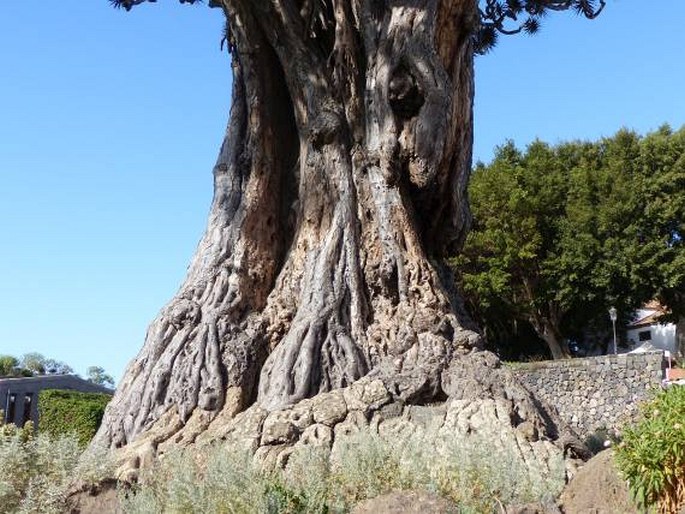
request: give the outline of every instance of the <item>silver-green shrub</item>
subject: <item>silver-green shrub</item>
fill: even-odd
[[[0,424],[0,514],[48,514],[64,512],[67,488],[77,480],[88,483],[94,483],[112,473],[112,466],[106,451],[96,451],[83,454],[83,450],[76,435],[72,434],[55,437],[45,434],[36,435],[30,422],[23,429],[12,425]]]
[[[441,441],[439,445],[424,443],[420,438],[391,441],[364,431],[341,440],[333,456],[326,448],[307,446],[298,448],[290,457],[284,471],[263,471],[248,454],[225,447],[212,446],[199,452],[180,451],[164,456],[152,469],[144,471],[140,485],[135,490],[121,493],[124,511],[134,514],[160,512],[173,514],[254,513],[300,513],[315,514],[347,512],[358,502],[395,490],[426,490],[453,500],[462,513],[496,512],[500,505],[544,500],[557,497],[564,483],[564,464],[561,457],[549,474],[526,468],[515,448],[505,450],[494,448],[488,441],[470,437],[466,440]]]
[[[258,512],[270,513],[293,512],[315,512],[306,508],[306,500],[297,489],[290,486],[286,481],[283,474],[276,472],[271,473],[260,470],[249,454],[224,447],[211,447],[200,453],[187,450],[180,450],[164,455],[155,466],[142,472],[139,485],[132,490],[121,491],[120,499],[125,512],[135,514],[161,513],[170,514],[199,514],[222,513],[246,514]]]

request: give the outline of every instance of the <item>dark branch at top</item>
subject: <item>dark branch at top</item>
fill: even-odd
[[[112,5],[116,8],[122,8],[128,11],[133,7],[140,4],[148,2],[150,3],[154,3],[158,0],[109,0]],[[188,4],[193,4],[202,3],[203,0],[179,0],[181,4],[187,3]],[[220,7],[220,0],[209,0],[208,3],[209,7]]]
[[[480,3],[479,7],[481,22],[479,31],[475,34],[476,48],[479,53],[485,53],[494,47],[497,42],[499,34],[511,35],[522,32],[532,35],[539,31],[541,18],[551,11],[557,11],[574,10],[577,14],[592,20],[601,13],[606,4],[605,0],[485,0]]]
[[[511,35],[523,32],[531,35],[536,33],[540,30],[541,20],[548,12],[571,10],[589,19],[593,19],[601,13],[606,4],[606,0],[479,0],[480,25],[474,35],[476,51],[481,54],[486,53],[496,45],[499,34]],[[137,5],[147,2],[153,3],[158,0],[109,0],[114,7],[128,10]],[[221,0],[207,0],[209,7],[221,7]],[[181,4],[186,3],[191,4],[202,3],[203,0],[179,0]]]

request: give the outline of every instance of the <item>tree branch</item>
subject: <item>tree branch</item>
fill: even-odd
[[[127,11],[136,6],[143,3],[156,3],[157,0],[109,0],[112,5],[116,8],[123,8]],[[221,0],[208,0],[208,7],[221,7]],[[186,3],[191,4],[202,3],[203,0],[178,0],[182,4]]]
[[[537,33],[540,29],[540,20],[550,11],[563,11],[571,9],[578,14],[590,19],[596,18],[603,10],[606,4],[606,0],[484,0],[484,4],[479,9],[481,21],[480,29],[475,36],[477,50],[481,53],[485,53],[497,44],[498,34],[510,35],[524,32],[531,35]]]

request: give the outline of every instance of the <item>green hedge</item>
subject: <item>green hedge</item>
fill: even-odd
[[[73,433],[77,435],[81,444],[85,445],[92,439],[100,425],[103,417],[105,408],[111,399],[110,395],[98,393],[85,393],[67,390],[44,390],[39,393],[39,431],[54,436],[58,436]]]

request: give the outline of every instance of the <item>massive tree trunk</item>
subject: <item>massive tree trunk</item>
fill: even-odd
[[[234,74],[233,104],[228,128],[214,172],[215,192],[208,225],[181,289],[150,326],[142,352],[129,366],[106,415],[96,440],[113,448],[186,443],[235,430],[235,419],[254,428],[256,446],[292,440],[292,430],[275,437],[267,413],[281,413],[301,434],[315,420],[324,432],[347,416],[357,419],[386,404],[404,405],[431,402],[463,393],[453,380],[447,387],[442,372],[480,344],[478,334],[466,327],[441,257],[462,243],[469,216],[465,190],[471,164],[474,34],[479,22],[476,0],[223,0],[222,7],[229,22]],[[509,427],[531,418],[536,404],[520,386],[494,387],[487,366],[495,368],[490,359],[473,359],[473,376],[490,376],[489,386],[474,378],[463,383],[510,404],[500,417]],[[335,414],[323,414],[308,399],[320,395]]]

